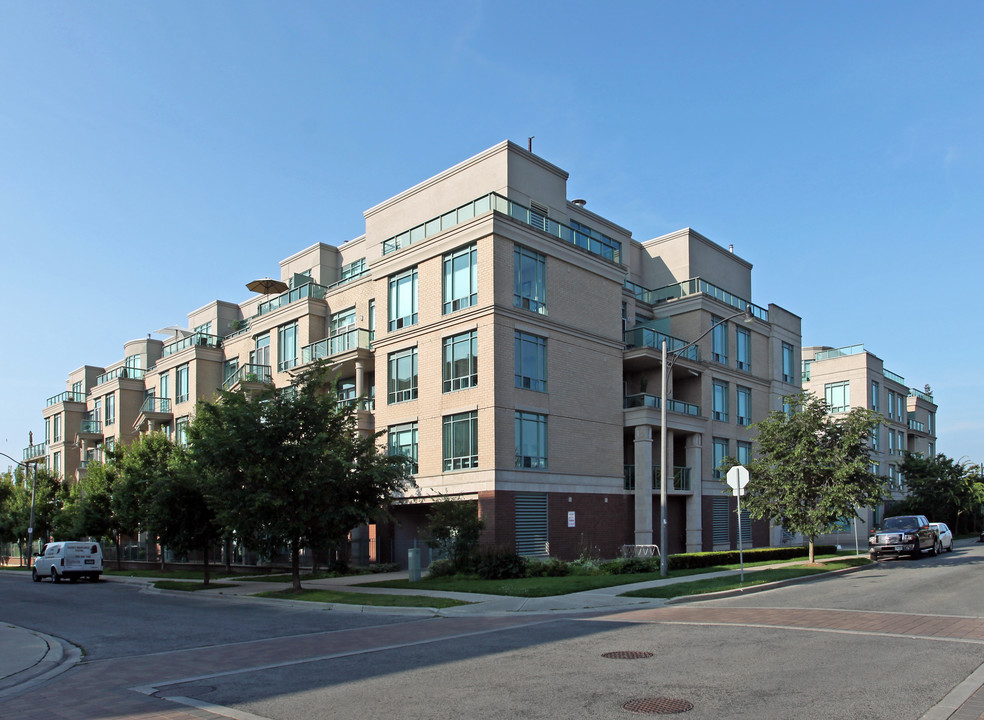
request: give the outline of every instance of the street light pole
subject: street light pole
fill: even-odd
[[[671,360],[668,353],[666,337],[662,338],[661,353],[660,443],[660,540],[659,544],[660,556],[660,576],[668,577],[667,535],[668,523],[667,515],[668,507],[667,485],[668,481],[667,455],[667,390],[669,369],[682,352],[697,343],[717,327],[742,315],[746,323],[754,320],[751,303],[747,303],[744,309],[715,323],[706,331],[694,340],[679,348],[674,349]]]
[[[31,564],[33,555],[33,535],[35,515],[35,493],[36,487],[37,467],[35,462],[33,467],[31,497],[30,516],[28,531],[28,568]],[[32,469],[31,466],[16,460],[5,453],[0,452],[0,454],[22,467],[26,469]]]

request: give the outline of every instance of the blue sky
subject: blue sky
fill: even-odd
[[[0,240],[3,262],[0,379],[0,450],[19,459],[31,431],[40,438],[44,400],[64,390],[68,373],[83,364],[106,365],[122,358],[124,342],[170,324],[186,325],[186,313],[215,299],[246,300],[246,281],[278,272],[277,261],[317,241],[337,244],[362,234],[364,210],[506,138],[524,145],[534,135],[534,152],[571,173],[568,192],[643,240],[690,226],[753,263],[753,302],[779,304],[803,317],[803,344],[864,345],[913,386],[931,385],[938,404],[939,451],[975,462],[984,461],[982,399],[981,267],[984,196],[984,4],[969,2],[574,2],[286,3],[212,0],[208,2],[0,3]]]

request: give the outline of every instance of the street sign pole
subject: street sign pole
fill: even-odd
[[[737,542],[739,551],[740,565],[740,581],[743,585],[744,578],[743,555],[741,512],[740,498],[744,494],[744,490],[749,478],[749,472],[744,466],[736,465],[727,471],[726,480],[727,484],[731,487],[737,498],[738,528],[738,535]]]

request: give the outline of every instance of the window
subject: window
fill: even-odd
[[[725,459],[729,454],[729,440],[725,438],[713,438],[712,445],[713,478],[716,480],[725,480],[725,473],[720,469]]]
[[[393,404],[413,400],[418,397],[417,382],[417,347],[407,349],[389,354],[388,365],[388,403]]]
[[[712,359],[716,362],[724,364],[728,363],[727,340],[727,324],[723,322],[722,318],[712,315],[711,317],[712,329],[711,333],[712,347]]]
[[[889,484],[891,489],[898,489],[899,485],[899,479],[896,466],[897,465],[891,464],[889,466]]]
[[[898,431],[897,436],[897,446],[899,455],[903,455],[906,448],[905,436],[903,431]]]
[[[474,330],[443,339],[443,389],[444,393],[477,386],[477,331]]]
[[[875,426],[872,431],[871,438],[871,443],[873,451],[880,451],[880,434],[881,434],[879,426]]]
[[[847,412],[850,408],[850,385],[849,381],[843,381],[841,382],[825,384],[825,399],[829,412],[834,413]]]
[[[736,366],[739,370],[750,371],[751,367],[751,334],[749,330],[745,328],[738,327],[736,330],[736,353],[737,357]]]
[[[720,381],[713,381],[712,388],[712,416],[714,420],[727,422],[729,418],[728,407],[728,383]]]
[[[443,467],[444,471],[477,467],[478,453],[478,434],[477,411],[473,411],[464,413],[443,417]]]
[[[356,328],[356,310],[354,307],[332,314],[330,320],[330,336],[334,336]]]
[[[739,464],[746,467],[751,460],[752,447],[752,443],[747,441],[737,441],[737,459]]]
[[[337,394],[339,402],[349,402],[354,401],[357,397],[356,393],[355,378],[345,378],[339,380],[337,384]]]
[[[388,307],[389,319],[388,330],[393,331],[408,326],[416,324],[418,320],[417,303],[418,292],[417,285],[417,269],[413,268],[398,275],[391,277],[389,281],[389,294]]]
[[[105,413],[104,417],[105,425],[111,425],[115,423],[115,393],[110,393],[105,396]]]
[[[73,400],[80,396],[84,395],[83,386],[83,381],[78,381],[73,383],[72,388]]]
[[[207,322],[196,326],[193,330],[194,333],[199,333],[207,335],[210,335],[212,331],[212,321]]]
[[[170,390],[169,386],[170,372],[165,372],[160,374],[159,385],[159,397],[165,400],[170,400]]]
[[[935,435],[935,412],[928,412],[928,423],[927,428],[930,435]]]
[[[743,386],[736,386],[737,396],[737,405],[736,412],[738,425],[746,426],[751,423],[751,389]]]
[[[116,445],[114,437],[107,437],[105,441],[103,449],[105,453],[112,453],[115,449],[115,445]]]
[[[516,467],[522,468],[547,469],[547,416],[540,414],[521,411],[515,411],[515,431]]]
[[[53,460],[52,469],[55,476],[59,476],[61,473],[61,452],[55,452],[53,455]]]
[[[905,396],[900,393],[896,394],[897,408],[897,418],[900,422],[904,422],[906,418],[905,400]]]
[[[298,352],[297,335],[298,329],[297,322],[278,327],[278,371],[282,372],[297,365],[298,359]]]
[[[782,365],[783,381],[789,383],[796,383],[794,372],[795,365],[794,360],[794,349],[791,344],[782,342]]]
[[[365,273],[365,258],[361,258],[341,267],[340,274],[340,282],[345,282],[351,279],[353,279]]]
[[[187,402],[189,398],[189,367],[187,363],[176,368],[175,373],[176,380],[175,403]]]
[[[187,433],[189,422],[189,416],[182,416],[184,417],[177,418],[175,422],[175,444],[181,446],[187,445]]]
[[[455,252],[445,255],[443,261],[443,313],[447,314],[477,304],[477,285],[478,281],[477,264],[477,248],[474,244]]]
[[[376,313],[375,300],[370,298],[368,305],[368,321],[369,339],[373,341],[376,325]]]
[[[142,359],[141,355],[138,354],[125,357],[124,366],[127,368],[137,369],[141,369],[142,365]]]
[[[45,442],[52,442],[53,440],[51,433],[51,418],[44,418],[44,438]]]
[[[417,464],[418,436],[417,422],[397,426],[393,426],[388,429],[388,446],[390,455],[400,455],[409,458],[412,462],[412,472],[417,474],[418,468]]]
[[[93,411],[90,416],[89,416],[91,420],[98,422],[97,423],[101,421],[103,416],[103,402],[102,398],[97,398],[94,403],[94,407]]]
[[[896,447],[895,444],[895,433],[890,428],[888,432],[889,446],[889,455],[894,455]]]
[[[58,442],[62,440],[62,421],[61,412],[53,416],[53,441]]]
[[[935,456],[934,444],[929,442],[928,446],[928,450],[927,455],[931,458]]]
[[[894,391],[890,390],[888,392],[888,415],[889,419],[894,419],[895,395]]]
[[[256,337],[254,349],[251,353],[251,364],[267,367],[271,366],[270,343],[270,337],[269,333],[265,333]]]
[[[516,387],[543,392],[547,392],[547,380],[546,339],[520,331],[515,331],[515,383]]]
[[[235,376],[239,368],[239,362],[237,357],[224,361],[223,372],[223,378],[225,383],[231,382],[231,378]],[[163,381],[164,376],[162,376]]]
[[[514,246],[514,306],[542,314],[546,314],[546,285],[545,258],[540,254],[520,246]]]

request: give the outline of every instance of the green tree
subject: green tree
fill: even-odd
[[[956,532],[973,530],[975,526],[974,519],[984,501],[984,485],[978,472],[978,467],[957,461],[942,454],[930,458],[906,452],[901,468],[901,472],[907,487],[907,497],[896,506],[897,511],[924,514],[934,521],[944,521]]]
[[[440,550],[449,561],[456,571],[461,571],[476,554],[479,539],[485,524],[478,514],[478,505],[476,501],[465,501],[442,498],[433,504],[429,510],[427,530],[429,536],[426,541],[429,547]]]
[[[19,468],[14,472],[6,472],[0,475],[0,543],[16,543],[20,550],[21,564],[23,564],[25,554],[24,550],[29,522],[30,492],[29,483],[25,483],[25,472]]]
[[[212,501],[221,525],[232,530],[249,546],[271,557],[286,547],[290,553],[293,588],[300,591],[300,550],[305,547],[322,549],[377,514],[393,495],[412,484],[406,458],[387,456],[377,445],[380,434],[364,435],[357,430],[356,404],[339,401],[333,380],[324,365],[319,362],[296,378],[292,387],[285,390],[270,389],[254,394],[222,392],[215,402],[201,402],[188,432],[191,459],[207,484],[206,496]]]
[[[809,539],[809,561],[814,562],[814,540],[839,520],[857,516],[858,509],[878,502],[882,496],[884,480],[872,472],[868,444],[873,431],[882,421],[880,414],[864,408],[855,408],[845,415],[838,417],[831,416],[824,400],[805,392],[782,398],[790,407],[790,412],[774,411],[764,420],[752,426],[757,432],[757,455],[748,465],[750,475],[741,504],[753,518],[768,519],[789,531],[800,533]]]

